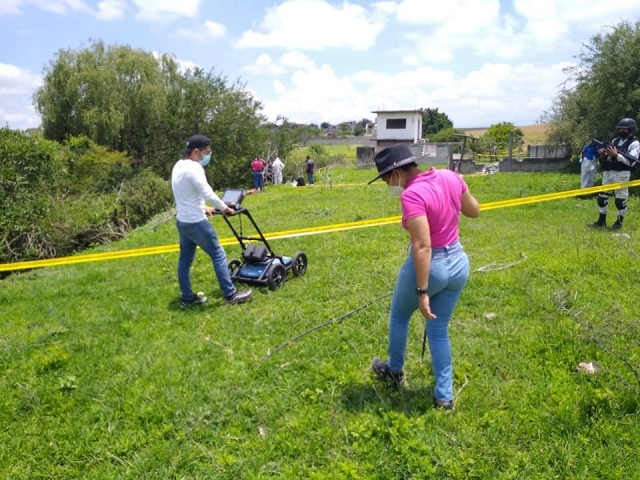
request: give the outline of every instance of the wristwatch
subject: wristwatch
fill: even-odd
[[[422,295],[427,295],[428,293],[428,289],[421,289],[418,287],[416,287],[416,291],[419,296]]]

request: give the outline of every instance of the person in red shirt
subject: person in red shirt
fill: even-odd
[[[251,166],[254,183],[254,188],[257,190],[264,191],[264,176],[265,162],[261,158],[257,157],[252,161]]]

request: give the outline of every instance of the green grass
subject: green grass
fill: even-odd
[[[280,291],[259,290],[249,305],[224,306],[208,257],[199,251],[192,272],[194,288],[206,292],[211,301],[204,307],[180,310],[175,270],[177,255],[162,255],[37,270],[0,281],[0,477],[15,479],[60,478],[122,479],[161,478],[429,478],[458,479],[639,478],[640,423],[638,405],[640,387],[632,370],[640,366],[639,328],[640,308],[634,286],[640,272],[639,197],[631,197],[625,229],[630,240],[588,230],[584,224],[595,219],[595,202],[571,199],[484,212],[478,220],[462,219],[461,236],[474,270],[492,262],[525,261],[505,270],[472,274],[451,323],[457,402],[455,416],[431,409],[431,365],[420,361],[422,323],[417,315],[412,321],[406,364],[410,385],[400,393],[376,383],[367,370],[372,357],[385,355],[388,300],[376,304],[344,321],[312,333],[265,360],[265,354],[296,334],[391,291],[407,245],[407,234],[397,225],[273,241],[275,251],[290,255],[301,249],[310,257],[307,275],[289,280]],[[399,215],[399,205],[380,183],[367,187],[316,188],[268,187],[266,193],[247,197],[246,204],[265,232]],[[465,178],[481,203],[578,187],[578,175],[554,174],[505,174]],[[172,221],[155,229],[140,229],[120,243],[98,248],[103,251],[176,243]],[[599,361],[603,373],[591,377],[575,371],[579,361]],[[349,171],[350,181],[362,182],[371,178],[373,171]],[[222,219],[212,220],[222,238],[231,236]],[[239,246],[227,247],[228,257],[238,256]]]

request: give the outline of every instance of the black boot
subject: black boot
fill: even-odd
[[[623,221],[624,217],[619,215],[615,223],[612,225],[611,229],[614,230],[618,230],[622,228]]]
[[[597,228],[605,228],[606,226],[606,214],[599,214],[599,217],[597,221],[592,224],[589,224],[590,227]]]

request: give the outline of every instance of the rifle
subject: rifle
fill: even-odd
[[[597,139],[592,139],[592,143],[600,149],[608,149],[614,146],[617,150],[619,155],[622,155],[629,163],[631,167],[637,167],[640,163],[640,159],[636,158],[631,155],[624,149],[620,146],[615,146],[610,143],[612,142],[603,142]]]

